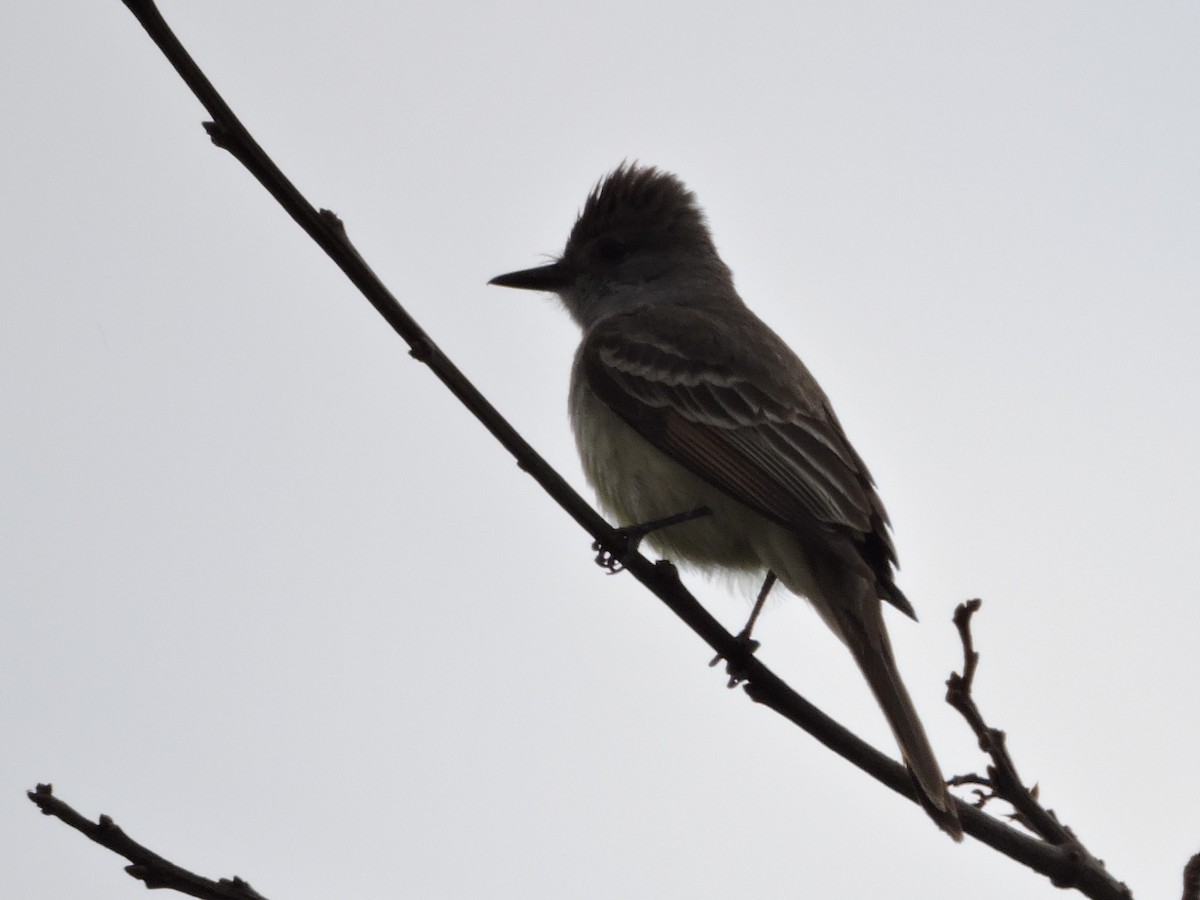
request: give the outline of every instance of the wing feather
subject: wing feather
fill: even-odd
[[[896,558],[887,527],[888,519],[865,465],[849,443],[823,392],[803,364],[772,331],[764,342],[762,325],[747,309],[731,319],[727,307],[718,317],[704,309],[674,306],[667,310],[645,308],[598,322],[585,336],[580,358],[589,385],[604,402],[647,439],[701,477],[780,524],[809,533],[815,528],[851,535],[891,601],[911,613],[911,607],[892,583],[891,567]]]

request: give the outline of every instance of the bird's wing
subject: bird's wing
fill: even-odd
[[[747,311],[713,313],[702,309],[674,306],[666,310],[648,308],[603,320],[587,331],[577,363],[592,390],[641,435],[702,478],[776,522],[806,533],[816,530],[848,532],[884,585],[899,596],[890,600],[911,614],[911,607],[891,582],[891,567],[897,558],[887,529],[888,519],[865,466],[850,444],[819,385],[795,355],[772,331],[764,341],[761,323]]]

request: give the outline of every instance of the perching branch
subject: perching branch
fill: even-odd
[[[556,502],[592,536],[603,553],[617,560],[745,678],[747,695],[794,722],[832,750],[894,790],[917,802],[906,768],[853,735],[790,689],[700,605],[681,583],[673,566],[665,562],[654,563],[629,547],[623,535],[611,526],[526,442],[444,354],[373,273],[350,242],[340,221],[330,211],[315,209],[288,180],[247,131],[170,30],[152,0],[122,0],[214,119],[204,125],[214,142],[238,159],[342,270],[409,346],[412,357],[426,364]],[[957,807],[965,832],[1051,879],[1052,883],[1072,887],[1097,900],[1126,900],[1130,892],[1087,857],[1082,862],[1077,842],[1034,838],[961,801]],[[135,877],[142,877],[149,860],[160,861],[164,868],[217,887],[227,884],[250,891],[245,882],[208,882],[181,870],[129,840],[104,816],[98,825],[87,821],[41,789],[29,795],[46,813],[55,815],[135,862]],[[170,886],[195,896],[258,897],[251,893],[199,894],[166,881],[151,886]],[[121,835],[115,847],[95,835],[112,832]],[[145,856],[136,859],[125,851],[134,849]],[[1029,821],[1042,822],[1032,810]],[[970,660],[963,673],[975,668]],[[1045,814],[1067,836],[1050,814]]]

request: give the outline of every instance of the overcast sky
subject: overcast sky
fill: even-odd
[[[1058,889],[971,839],[956,847],[923,814],[724,684],[707,648],[629,577],[605,577],[591,562],[590,542],[434,379],[306,236],[199,126],[206,115],[119,1],[9,4],[0,23],[4,145],[0,320],[0,844],[7,892],[24,899],[140,897],[117,858],[35,811],[22,792],[43,780],[87,816],[108,813],[137,840],[209,877],[241,875],[270,898],[528,898],[1052,898]],[[1200,502],[1200,4],[1172,3],[341,3],[164,3],[163,13],[249,128],[311,201],[340,213],[362,254],[441,346],[548,459],[583,489],[564,410],[575,328],[551,298],[485,286],[488,278],[557,253],[592,183],[624,159],[676,171],[697,194],[744,298],[810,364],[880,485],[920,625],[888,615],[901,666],[948,773],[985,767],[964,724],[941,702],[943,680],[961,658],[949,616],[959,601],[980,595],[978,699],[1041,796],[1140,897],[1177,897],[1182,863],[1200,848],[1198,506]],[[802,600],[775,602],[760,625],[761,657],[804,695],[890,754],[895,745],[849,656]],[[707,605],[735,631],[749,604],[722,584],[690,581]]]

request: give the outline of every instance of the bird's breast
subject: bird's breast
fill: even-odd
[[[583,469],[602,506],[622,526],[643,524],[706,506],[712,514],[650,533],[646,540],[668,559],[705,568],[719,567],[740,571],[758,571],[765,568],[749,537],[767,523],[763,517],[690,471],[643,437],[613,411],[591,390],[579,374],[572,380],[570,411],[574,434]]]

